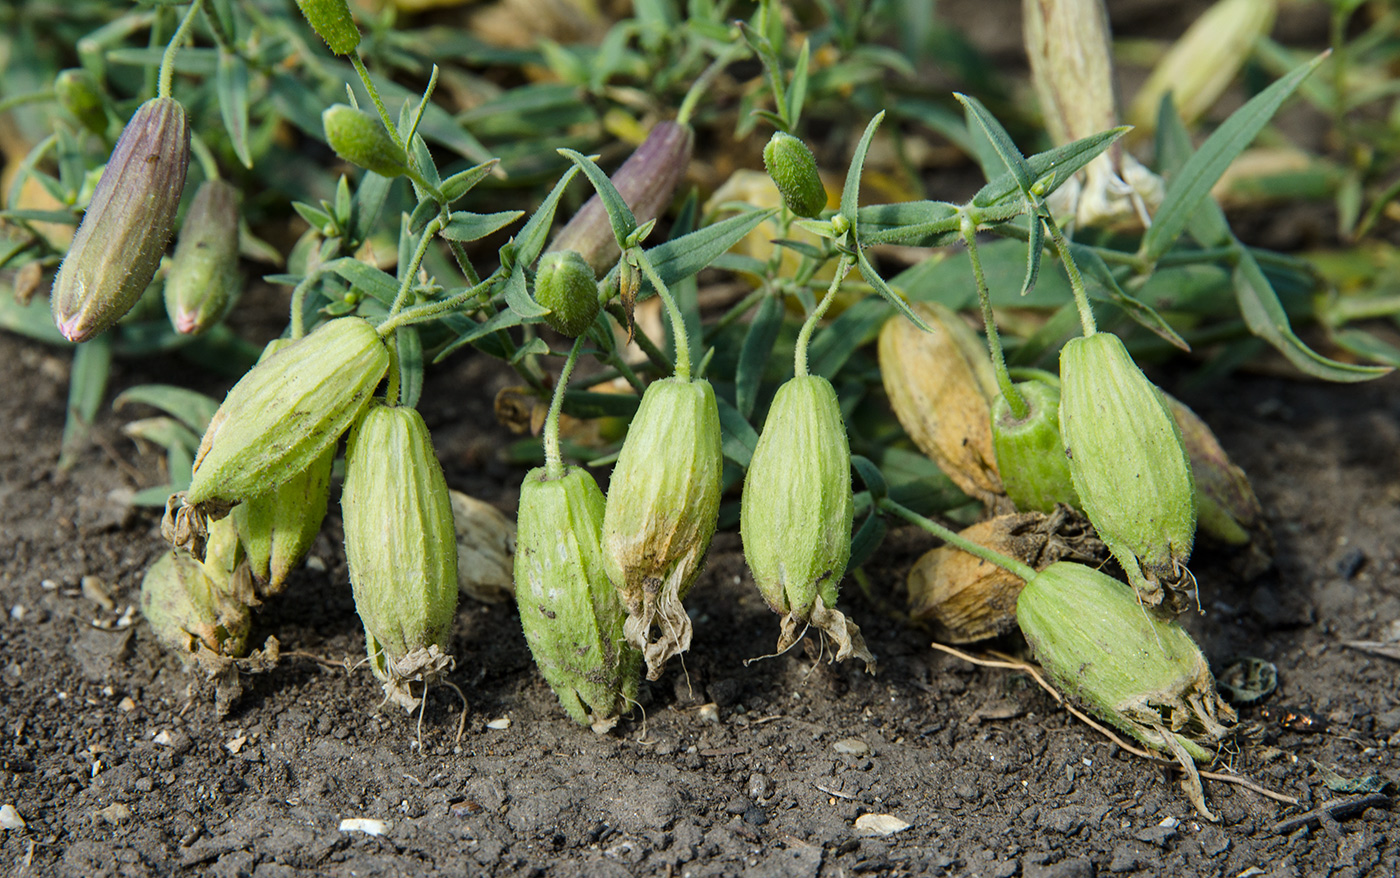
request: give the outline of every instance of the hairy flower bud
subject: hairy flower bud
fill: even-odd
[[[674,378],[655,380],[644,392],[610,479],[602,537],[605,568],[628,610],[625,639],[645,654],[649,679],[657,679],[670,656],[688,649],[693,628],[681,602],[700,570],[717,523],[722,480],[721,435],[716,398],[709,381]]]
[[[142,104],[125,127],[96,186],[90,202],[52,286],[51,307],[58,329],[69,341],[87,341],[113,325],[134,306],[153,279],[172,234],[189,162],[189,130],[184,107],[171,98],[155,98]]]
[[[76,117],[89,131],[101,135],[107,130],[107,118],[102,98],[95,80],[91,73],[81,68],[70,68],[60,72],[54,80],[54,92],[61,106]]]
[[[164,287],[164,297],[168,315],[178,333],[197,334],[209,329],[224,316],[238,291],[238,192],[233,186],[221,180],[209,180],[201,185],[187,211]]]
[[[623,630],[627,614],[606,572],[600,543],[606,500],[591,475],[581,468],[569,467],[560,478],[549,479],[544,468],[533,469],[521,485],[514,575],[516,599],[525,636],[537,666],[571,718],[600,732],[608,731],[637,695],[641,653],[627,642]]]
[[[781,653],[799,639],[809,623],[828,633],[837,644],[836,661],[858,656],[870,667],[875,663],[857,626],[835,608],[838,589],[850,555],[853,508],[849,446],[837,396],[827,378],[805,374],[785,382],[776,393],[746,475],[741,504],[741,531],[745,557],[759,589],[771,609],[783,616],[777,652]]]
[[[1059,686],[1098,716],[1153,749],[1172,753],[1194,780],[1191,798],[1208,817],[1191,760],[1209,761],[1213,751],[1229,734],[1226,724],[1235,721],[1233,710],[1219,698],[1208,664],[1197,645],[1179,624],[1141,606],[1133,591],[1107,575],[1083,565],[1060,561],[1037,574],[1023,589],[1017,601],[1017,620],[1036,658]]]
[[[408,172],[408,158],[406,152],[394,140],[378,118],[366,112],[344,104],[337,104],[325,109],[322,118],[326,140],[338,156],[355,165],[389,178],[400,176]]]
[[[420,704],[409,688],[410,681],[432,679],[451,667],[452,659],[444,652],[457,604],[457,556],[452,507],[445,481],[422,416],[410,407],[375,404],[370,405],[352,429],[347,443],[345,480],[341,499],[347,561],[358,614],[364,624],[371,669],[382,682],[387,696],[410,711]]]
[[[1025,582],[1003,568],[953,546],[944,545],[927,552],[916,561],[907,578],[911,618],[930,626],[937,641],[948,643],[968,643],[997,636],[1015,628],[1016,601]],[[963,538],[1040,570],[1065,559],[1095,564],[1108,554],[1082,515],[1062,507],[1049,515],[1033,512],[999,515],[958,532]]]
[[[535,281],[535,299],[541,306],[551,310],[544,318],[546,323],[561,334],[571,337],[582,335],[592,325],[601,307],[598,294],[598,287],[593,270],[579,253],[570,250],[549,252],[541,258]]]
[[[955,313],[938,303],[916,303],[912,308],[934,330],[927,333],[898,315],[887,321],[879,334],[878,353],[882,379],[893,410],[912,440],[963,492],[997,510],[1006,504],[1001,478],[998,472],[991,425],[991,402],[999,394],[988,351],[974,331]]]
[[[304,16],[316,32],[327,44],[333,53],[346,56],[355,50],[361,39],[361,34],[355,24],[346,0],[297,0],[297,4]]]
[[[240,656],[246,653],[251,625],[251,619],[248,606],[230,595],[211,578],[202,564],[186,551],[176,550],[163,553],[146,572],[141,585],[141,610],[162,644],[183,658],[194,659],[205,651],[221,657]]]
[[[1058,503],[1078,508],[1080,504],[1074,486],[1059,426],[1060,391],[1057,386],[1042,380],[1034,379],[1015,385],[1028,409],[1025,416],[1017,419],[1005,397],[999,395],[992,405],[992,429],[999,473],[1007,496],[1018,510],[1051,513]]]
[[[1181,586],[1195,535],[1196,511],[1191,469],[1178,430],[1157,387],[1144,376],[1117,335],[1102,332],[1068,341],[1061,352],[1060,424],[1074,484],[1087,515],[1145,603],[1155,607],[1166,598],[1168,608],[1179,612],[1189,599],[1190,589]]]
[[[763,150],[763,159],[766,170],[781,194],[785,204],[795,215],[815,219],[825,207],[827,200],[825,188],[820,178],[814,156],[806,144],[800,139],[786,132],[778,131],[773,134]]]
[[[611,177],[612,182],[633,213],[639,225],[656,218],[669,206],[676,189],[685,176],[693,150],[694,133],[687,124],[670,121],[656,123],[646,139]],[[604,275],[616,264],[621,252],[601,200],[595,193],[553,239],[547,250],[573,250],[581,254],[597,275]]]

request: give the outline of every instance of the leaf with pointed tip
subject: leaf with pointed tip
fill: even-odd
[[[904,298],[892,290],[871,264],[863,249],[856,250],[857,264],[862,275],[883,298],[897,309],[916,326],[925,331],[933,331],[911,308]]]
[[[955,92],[954,96],[964,107],[970,121],[969,128],[975,127],[983,132],[1001,161],[1010,173],[1018,188],[1025,197],[1029,198],[1031,187],[1035,181],[1023,155],[1014,144],[1006,130],[976,98]]]
[[[721,221],[648,249],[644,253],[664,283],[671,284],[693,275],[711,264],[751,231],[776,213],[777,209],[749,211]]]
[[[229,137],[230,145],[239,161],[246,168],[252,168],[253,163],[248,144],[248,118],[249,96],[248,72],[246,62],[235,53],[220,48],[218,52],[218,63],[216,75],[216,89],[222,120]]]
[[[516,264],[530,265],[538,257],[546,243],[558,204],[565,190],[581,169],[576,164],[567,170],[548,195],[515,237]]]
[[[722,452],[725,457],[747,470],[760,435],[742,414],[723,397],[716,399],[722,434]]]
[[[746,418],[751,417],[754,411],[762,378],[783,321],[784,311],[782,296],[776,295],[766,295],[761,301],[748,328],[740,351],[735,373],[735,408]]]
[[[126,405],[136,403],[148,405],[159,409],[174,417],[191,429],[201,434],[207,429],[209,422],[219,405],[217,401],[201,393],[174,385],[158,384],[146,384],[132,387],[124,391],[115,398],[112,405],[114,411],[122,409]]]
[[[638,224],[632,211],[611,181],[594,160],[571,149],[564,148],[557,151],[583,171],[596,191],[608,215],[614,234],[620,247],[625,246],[625,241],[637,230]]]
[[[527,288],[524,268],[518,263],[512,270],[505,283],[505,301],[510,310],[527,320],[540,317],[550,313],[550,309],[543,307],[530,296]]]
[[[852,228],[857,228],[859,202],[860,178],[871,141],[884,116],[884,111],[880,111],[869,122],[858,144],[851,161],[844,184],[840,205],[840,212],[848,221]]]
[[[442,237],[452,241],[467,242],[478,240],[496,232],[514,222],[524,215],[522,211],[506,211],[487,214],[478,214],[465,211],[452,212],[449,222],[439,231]]]
[[[506,308],[484,322],[474,324],[465,329],[460,329],[458,337],[442,349],[434,358],[433,363],[439,363],[458,349],[468,344],[473,344],[485,336],[523,324],[524,320],[514,309]],[[470,322],[470,318],[460,317],[465,321]]]
[[[366,293],[386,305],[392,306],[399,292],[399,281],[381,270],[352,257],[341,257],[323,265],[323,269],[333,272],[351,283],[353,287]]]
[[[1053,176],[1053,181],[1042,185],[1040,195],[1044,197],[1052,192],[1120,138],[1131,127],[1123,126],[1099,133],[1068,144],[1035,154],[1025,159],[1033,183],[1039,183]],[[1021,193],[1015,179],[1009,171],[994,177],[975,194],[970,203],[979,207],[989,207]]]

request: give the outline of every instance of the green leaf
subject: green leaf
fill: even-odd
[[[852,228],[858,228],[858,218],[860,178],[868,150],[874,135],[884,116],[884,110],[874,116],[868,124],[853,155],[844,184],[840,205],[840,212],[849,222]]]
[[[760,435],[740,412],[724,398],[717,398],[719,418],[722,430],[722,452],[725,457],[747,470]]]
[[[1168,186],[1165,196],[1141,242],[1138,255],[1146,262],[1153,263],[1169,250],[1195,213],[1198,206],[1231,163],[1257,135],[1296,88],[1330,53],[1323,53],[1275,82],[1234,112],[1191,157]]]
[[[216,90],[222,119],[235,155],[245,168],[252,168],[253,163],[248,144],[248,124],[249,90],[247,65],[240,55],[221,48],[218,53],[218,64],[216,76]]]
[[[883,475],[873,461],[861,455],[853,455],[851,459],[852,466],[860,476],[866,488],[877,502],[888,495],[888,486]]]
[[[542,306],[532,298],[528,292],[524,268],[518,264],[513,267],[505,284],[505,298],[508,308],[524,319],[528,320],[541,317],[549,313],[549,309]]]
[[[754,411],[762,378],[783,321],[784,305],[781,295],[769,294],[762,299],[747,330],[740,352],[735,374],[735,405],[738,412],[745,418],[751,417]]]
[[[415,408],[421,395],[423,382],[424,366],[422,343],[418,328],[414,326],[402,326],[395,330],[395,340],[397,348],[400,379],[399,404]]]
[[[636,395],[577,390],[566,390],[562,406],[563,412],[574,417],[591,419],[605,417],[614,417],[631,418],[639,408],[640,398]]]
[[[1353,328],[1344,328],[1332,331],[1331,336],[1333,342],[1343,349],[1357,355],[1393,368],[1400,367],[1400,348],[1382,339],[1369,331]]]
[[[26,305],[21,305],[13,296],[11,283],[0,279],[0,329],[11,331],[43,342],[62,347],[72,347],[71,343],[58,331],[53,319],[48,298],[38,295]]]
[[[1101,290],[1105,298],[1122,308],[1133,320],[1180,350],[1189,351],[1190,347],[1170,325],[1151,307],[1126,293],[1097,252],[1089,247],[1071,242],[1069,248],[1073,258],[1080,267],[1086,280],[1092,280]]]
[[[499,163],[496,158],[460,172],[454,174],[442,182],[440,189],[443,196],[449,204],[461,198],[487,176],[493,172]]]
[[[381,270],[352,257],[341,257],[323,265],[323,269],[331,271],[351,283],[354,288],[364,292],[386,305],[392,306],[399,292],[400,283],[392,276]]]
[[[160,508],[165,506],[170,495],[188,488],[188,480],[183,484],[171,483],[140,490],[131,496],[128,502],[133,506],[142,507]]]
[[[986,137],[1003,164],[1010,173],[1017,187],[1028,200],[1031,196],[1030,189],[1034,182],[1031,171],[1019,149],[1015,146],[1006,130],[976,98],[955,92],[954,96],[963,106],[971,122],[968,128],[980,129]]]
[[[925,331],[933,330],[914,312],[904,298],[892,290],[871,264],[863,249],[856,249],[857,264],[862,275],[878,293],[916,326]]]
[[[742,213],[648,249],[644,252],[653,267],[665,283],[672,284],[691,276],[711,264],[757,226],[774,215],[778,209],[766,209]]]
[[[355,194],[353,214],[354,220],[351,236],[355,241],[362,241],[367,238],[376,222],[386,200],[393,180],[373,172],[366,171],[361,177],[360,182]]]
[[[593,160],[571,149],[564,148],[557,151],[582,170],[594,187],[608,215],[616,239],[620,247],[625,247],[625,241],[637,230],[638,224],[632,211],[609,178]]]
[[[548,356],[551,352],[548,344],[543,338],[535,337],[519,347],[510,355],[509,362],[513,365],[517,365],[529,356]]]
[[[1052,192],[1115,142],[1131,128],[1124,126],[1099,133],[1068,144],[1035,154],[1024,159],[1034,183],[1054,179],[1038,187],[1042,198]],[[1010,171],[991,178],[974,196],[970,203],[979,207],[989,207],[1003,201],[1013,195],[1019,195],[1019,186]]]
[[[810,373],[832,380],[855,352],[878,337],[880,329],[893,312],[889,304],[879,297],[866,297],[847,308],[829,324],[815,332],[808,351]]]
[[[449,240],[465,242],[475,241],[494,233],[514,222],[524,215],[523,211],[506,211],[488,214],[479,214],[462,211],[451,213],[450,221],[440,232],[441,236]]]
[[[81,450],[105,393],[111,365],[111,334],[103,334],[90,341],[76,345],[71,369],[66,417],[61,443],[61,450],[58,465],[60,470],[69,469],[76,461],[76,456]]]
[[[883,515],[869,514],[864,520],[852,539],[850,554],[847,565],[848,570],[858,568],[868,560],[880,546],[888,531],[888,525]]]
[[[1389,367],[1346,364],[1325,357],[1311,350],[1292,331],[1288,318],[1274,291],[1254,257],[1248,250],[1242,248],[1233,275],[1236,298],[1242,314],[1251,332],[1267,341],[1304,373],[1327,380],[1341,382],[1358,382],[1382,376],[1392,371]]]
[[[950,232],[955,233],[960,229],[959,206],[946,202],[925,200],[893,204],[870,205],[859,209],[857,213],[858,242],[863,246],[881,243],[909,243],[915,246],[941,246]]]
[[[787,92],[787,117],[794,129],[798,126],[805,102],[809,77],[810,41],[804,38]]]
[[[521,324],[525,320],[512,309],[506,308],[487,320],[459,332],[458,337],[438,352],[433,361],[435,363],[441,362],[449,355],[465,345],[472,344],[484,337]],[[470,318],[461,317],[462,321]]]
[[[183,448],[190,452],[198,448],[201,438],[188,427],[173,418],[167,417],[152,417],[129,422],[122,427],[123,433],[132,438],[148,442],[168,450]]]
[[[292,207],[310,226],[320,232],[332,224],[331,214],[303,202],[293,202]]]
[[[579,171],[579,167],[575,165],[568,169],[534,213],[515,237],[515,260],[517,264],[529,265],[535,261],[545,245],[559,201],[567,187]]]
[[[1043,256],[1045,228],[1038,218],[1033,216],[1028,226],[1027,259],[1026,274],[1019,293],[1023,297],[1029,294],[1036,284],[1039,273],[1041,257]]]
[[[124,391],[115,398],[112,405],[113,410],[117,411],[129,404],[144,404],[154,407],[171,415],[192,430],[202,434],[207,429],[209,422],[219,405],[217,401],[201,393],[174,385],[158,384],[147,384],[133,387]]]

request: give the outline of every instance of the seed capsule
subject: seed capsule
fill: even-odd
[[[327,44],[336,55],[348,55],[357,47],[362,37],[355,24],[346,0],[297,0],[297,5],[314,30]]]
[[[809,218],[816,218],[826,206],[827,200],[825,188],[820,178],[815,159],[811,151],[802,140],[786,132],[778,131],[773,134],[763,151],[763,159],[766,170],[781,194],[785,205],[796,215]]]
[[[364,624],[371,669],[382,682],[387,697],[411,711],[421,702],[410,690],[410,681],[429,681],[452,667],[452,659],[444,652],[457,604],[457,557],[452,508],[443,474],[421,415],[411,407],[371,404],[351,430],[346,449],[346,472],[341,501],[347,561],[358,614]]]
[[[1163,395],[1180,432],[1191,466],[1196,492],[1198,535],[1219,544],[1241,550],[1232,561],[1238,572],[1247,579],[1257,578],[1271,566],[1275,543],[1261,506],[1244,471],[1232,462],[1207,424],[1187,406],[1169,395]]]
[[[329,321],[255,366],[231,390],[211,420],[194,460],[192,480],[184,498],[186,505],[217,519],[238,502],[266,495],[305,471],[326,453],[365,408],[372,393],[388,370],[389,353],[372,325],[357,316]]]
[[[524,632],[537,666],[571,718],[600,732],[608,731],[636,697],[642,656],[623,635],[626,612],[606,572],[600,542],[606,502],[591,474],[572,466],[558,479],[548,479],[544,467],[531,470],[521,487],[514,574],[516,599]]]
[[[698,574],[716,527],[722,482],[721,434],[714,390],[707,381],[671,378],[654,381],[644,392],[610,479],[602,541],[605,568],[628,610],[625,632],[627,641],[645,654],[649,679],[658,679],[668,657],[688,649],[693,628],[681,602]]]
[[[907,575],[911,619],[930,625],[936,640],[946,643],[968,643],[997,636],[1015,628],[1016,600],[1025,582],[1001,567],[952,546],[940,546],[922,555]],[[1085,517],[1062,506],[1050,515],[1033,512],[1000,515],[959,531],[959,536],[1041,570],[1058,561],[1071,560],[1094,564],[1107,557],[1107,550],[1095,536]]]
[[[551,311],[544,318],[546,323],[561,334],[571,337],[582,335],[593,323],[601,307],[598,294],[598,286],[592,269],[582,255],[574,251],[555,251],[544,255],[541,259],[535,282],[535,296],[538,303]]]
[[[801,637],[808,623],[828,633],[837,642],[836,661],[853,656],[863,659],[869,668],[875,664],[858,627],[835,608],[839,584],[849,561],[853,510],[849,446],[837,396],[829,381],[819,376],[806,375],[792,378],[777,390],[745,478],[741,507],[741,531],[745,557],[757,585],[771,609],[783,616],[777,652],[781,653]]]
[[[881,331],[878,346],[880,371],[892,408],[912,440],[965,493],[999,512],[1007,503],[997,466],[991,426],[991,402],[999,394],[988,351],[970,327],[952,311],[937,303],[917,303],[913,309],[934,331],[926,333],[898,315],[887,321]]]
[[[327,141],[338,156],[351,163],[386,177],[392,178],[408,173],[408,155],[393,139],[378,118],[368,113],[344,104],[335,104],[323,111],[323,126]]]
[[[280,594],[285,588],[289,575],[305,558],[320,531],[328,506],[331,473],[337,448],[333,443],[308,468],[285,481],[271,493],[249,499],[234,508],[232,518],[240,534],[259,593],[265,597]]]
[[[640,225],[658,217],[670,204],[677,187],[684,178],[690,162],[694,138],[693,132],[688,125],[671,121],[656,123],[645,140],[610,178]],[[573,250],[581,254],[597,276],[605,274],[617,263],[621,252],[600,198],[595,193],[554,238],[547,250]]]
[[[1060,391],[1058,387],[1041,380],[1031,380],[1015,385],[1028,409],[1025,417],[1017,419],[1005,397],[998,395],[992,405],[992,429],[998,469],[1007,496],[1018,510],[1051,513],[1059,503],[1078,509],[1080,504],[1074,486],[1059,426]]]
[[[121,133],[52,286],[51,303],[54,320],[64,337],[74,342],[88,341],[114,324],[134,306],[153,279],[172,234],[189,162],[189,130],[184,108],[172,98],[154,98],[141,105]]]
[[[1168,609],[1179,612],[1190,600],[1190,588],[1183,584],[1195,534],[1196,512],[1191,469],[1177,429],[1158,389],[1144,376],[1116,334],[1100,333],[1070,340],[1062,349],[1060,423],[1075,487],[1084,510],[1145,603],[1154,607],[1166,600]]]
[[[1153,749],[1169,752],[1178,758],[1194,780],[1193,799],[1208,817],[1191,760],[1210,761],[1213,751],[1229,736],[1227,725],[1236,719],[1233,710],[1219,698],[1208,664],[1197,645],[1179,624],[1141,606],[1133,591],[1111,577],[1083,565],[1060,561],[1037,574],[1023,589],[1017,601],[1017,621],[1036,658],[1061,688],[1091,709],[1096,715]]]
[[[203,565],[187,552],[176,550],[162,554],[146,572],[141,585],[141,609],[162,644],[184,658],[193,659],[207,652],[220,657],[240,656],[246,654],[251,623],[248,606],[229,595],[209,577]]]
[[[222,319],[238,293],[238,194],[236,188],[221,180],[209,180],[200,186],[187,212],[164,287],[164,295],[168,316],[178,333],[200,334]]]

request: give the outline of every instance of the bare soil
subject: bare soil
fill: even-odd
[[[277,668],[246,679],[246,693],[220,718],[205,693],[125,610],[138,602],[141,574],[162,549],[155,513],[128,509],[125,492],[163,482],[162,457],[121,437],[122,414],[103,414],[93,444],[67,473],[54,466],[64,415],[68,354],[0,335],[0,510],[0,804],[11,804],[26,827],[0,831],[0,874],[85,876],[700,875],[1235,876],[1396,875],[1400,849],[1390,799],[1329,790],[1326,780],[1400,777],[1400,694],[1394,661],[1344,644],[1400,637],[1400,376],[1354,388],[1245,377],[1185,395],[1253,478],[1279,542],[1276,570],[1245,585],[1219,556],[1196,556],[1205,612],[1185,619],[1216,668],[1250,655],[1278,664],[1279,691],[1241,714],[1248,732],[1217,768],[1300,800],[1289,806],[1237,785],[1205,782],[1219,825],[1195,815],[1175,775],[1125,752],[1070,716],[1021,672],[975,667],[929,648],[927,636],[899,621],[904,571],[933,540],[897,531],[871,568],[868,593],[848,578],[842,600],[882,662],[877,677],[797,651],[746,666],[744,660],[769,652],[779,629],[744,569],[736,534],[718,535],[707,571],[688,601],[696,626],[692,653],[643,691],[641,710],[604,737],[571,724],[533,667],[512,605],[462,604],[453,639],[456,683],[471,702],[459,742],[460,701],[446,686],[433,691],[422,723],[387,704],[360,659],[363,649],[333,511],[310,566],[256,617],[255,640],[275,634],[283,651]],[[491,420],[490,399],[504,378],[480,358],[464,358],[429,379],[427,416],[451,485],[511,510],[522,471],[502,462],[498,452],[511,438]],[[175,359],[117,365],[113,388],[191,376]],[[855,823],[864,814],[891,815],[911,825],[887,837],[864,836]],[[382,836],[340,828],[347,817],[385,821]]]

